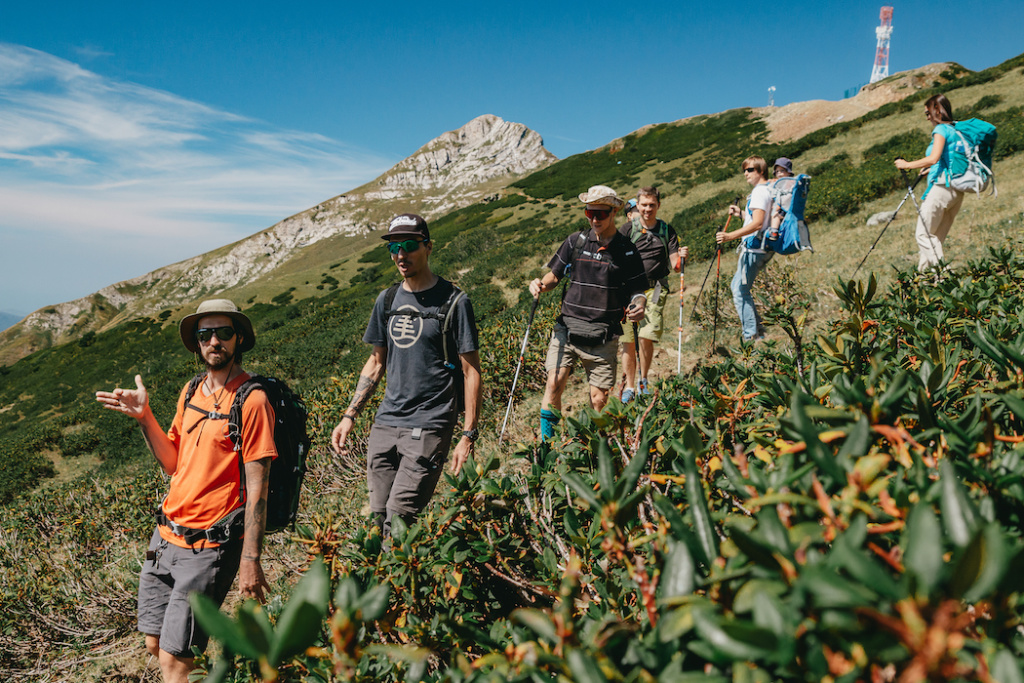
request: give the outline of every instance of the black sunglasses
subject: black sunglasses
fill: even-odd
[[[604,220],[612,213],[612,209],[592,209],[588,208],[584,210],[587,218],[593,219]]]
[[[425,241],[411,239],[403,241],[391,241],[387,243],[387,248],[390,253],[394,255],[398,254],[400,249],[408,253],[416,252]]]
[[[753,167],[748,167],[750,168],[744,168],[742,169],[744,173],[757,171],[757,169]]]
[[[214,328],[201,328],[196,330],[196,337],[200,342],[205,343],[210,341],[215,334],[220,341],[227,341],[231,339],[235,336],[236,332],[234,328],[230,326],[223,326]]]

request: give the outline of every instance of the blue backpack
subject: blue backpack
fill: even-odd
[[[949,168],[945,180],[946,186],[962,191],[974,191],[978,194],[987,189],[991,180],[993,196],[997,194],[992,166],[992,155],[997,137],[996,127],[991,124],[975,117],[967,120],[955,122],[953,126],[957,134],[957,139],[947,141],[949,148]]]
[[[773,212],[777,206],[784,212],[784,217],[777,231],[771,229],[764,231],[761,248],[784,256],[807,250],[813,252],[807,225],[804,220],[805,206],[810,187],[811,177],[805,173],[800,175],[776,179],[771,186],[773,201]]]

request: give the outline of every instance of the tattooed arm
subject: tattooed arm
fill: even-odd
[[[353,398],[343,417],[332,433],[332,444],[336,452],[341,453],[346,449],[346,441],[358,415],[365,407],[374,393],[384,373],[386,365],[386,347],[374,346],[371,354],[361,372]]]
[[[260,562],[267,515],[268,475],[271,463],[271,457],[245,463],[246,506],[242,555],[239,570],[239,590],[243,597],[256,599],[261,603],[265,602],[264,590],[270,590]]]

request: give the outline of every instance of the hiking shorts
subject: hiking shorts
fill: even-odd
[[[577,346],[568,341],[568,332],[564,326],[556,325],[548,349],[545,366],[549,375],[560,368],[573,367],[578,358],[586,373],[588,382],[591,386],[604,390],[614,386],[617,363],[618,338],[614,337],[605,343],[591,346]]]
[[[155,529],[149,545],[153,558],[145,561],[141,570],[138,595],[138,630],[144,634],[158,637],[160,649],[178,657],[193,657],[192,646],[204,651],[209,637],[197,623],[188,601],[189,593],[200,592],[210,597],[219,607],[229,591],[239,567],[243,540],[236,539],[216,547],[200,548],[183,548],[166,542]]]
[[[667,288],[662,288],[658,304],[652,304],[654,288],[646,290],[647,303],[645,310],[645,317],[641,322],[639,328],[639,336],[644,339],[648,339],[656,343],[660,342],[663,334],[665,313],[670,294]],[[628,321],[622,323],[623,331],[620,341],[627,343],[634,343],[632,323]]]
[[[376,423],[372,427],[367,443],[367,478],[371,511],[378,516],[384,514],[389,522],[392,513],[405,517],[414,517],[426,507],[444,470],[455,425],[440,429],[398,427]]]

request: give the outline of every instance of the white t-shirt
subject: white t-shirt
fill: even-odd
[[[743,212],[744,226],[749,225],[753,220],[753,212],[757,209],[764,210],[763,221],[759,230],[746,238],[745,245],[751,248],[760,248],[761,242],[761,236],[757,233],[770,227],[770,218],[772,199],[769,184],[765,183],[753,187]]]

